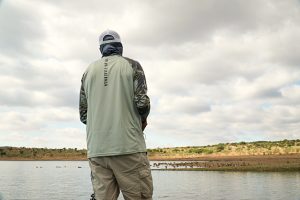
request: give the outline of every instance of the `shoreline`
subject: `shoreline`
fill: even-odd
[[[277,159],[281,158],[294,159],[300,159],[300,153],[292,153],[290,154],[282,154],[262,155],[211,155],[186,157],[182,156],[156,156],[150,156],[149,159],[153,161],[221,161],[240,160],[244,160],[263,159]]]
[[[294,153],[290,154],[284,154],[262,155],[222,155],[190,156],[185,157],[183,156],[148,156],[149,161],[224,161],[245,160],[253,160],[260,159],[264,160],[277,159],[299,159],[300,161],[300,153]],[[11,157],[0,157],[0,161],[85,161],[89,160],[85,157],[76,158],[72,157],[68,157],[48,158],[37,158],[33,159],[33,158]]]
[[[172,156],[174,157],[158,156],[149,156],[149,160],[154,162],[158,164],[163,161],[168,163],[166,168],[162,169],[153,169],[151,170],[168,171],[220,171],[243,172],[300,172],[300,154],[283,154],[279,155],[225,155],[227,156],[219,155],[215,155],[192,157]],[[88,158],[63,158],[41,159],[35,158],[37,159],[27,158],[28,159],[11,157],[12,158],[5,158],[1,157],[0,161],[88,161]],[[179,168],[174,161],[181,161],[181,168]]]
[[[216,155],[187,158],[175,159],[171,158],[167,159],[159,159],[155,160],[159,163],[161,161],[168,161],[171,163],[164,169],[154,169],[157,170],[182,171],[243,171],[266,172],[300,171],[300,154],[282,154],[280,155],[240,155],[224,156]],[[185,163],[180,168],[176,168],[176,163],[172,163],[172,161],[181,161]]]
[[[300,167],[296,167],[298,168],[270,168],[266,169],[254,168],[237,169],[235,168],[217,168],[215,169],[203,168],[183,169],[152,169],[152,171],[211,171],[228,172],[300,172]]]

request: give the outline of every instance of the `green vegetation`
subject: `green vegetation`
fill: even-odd
[[[163,148],[148,149],[150,159],[189,158],[201,157],[206,156],[236,156],[259,155],[275,155],[296,154],[300,154],[300,139],[296,140],[268,141],[245,142],[231,143],[221,143],[214,145],[185,147]],[[0,147],[0,160],[85,160],[87,156],[87,151],[84,149],[78,150],[76,147],[75,149],[69,148],[58,149],[38,148],[12,147]]]
[[[0,160],[82,160],[86,159],[86,151],[85,149],[79,150],[76,148],[74,149],[70,148],[56,149],[40,148],[10,147],[0,147]]]
[[[244,141],[236,143],[221,143],[214,145],[186,147],[162,148],[157,148],[148,150],[150,158],[173,158],[171,157],[181,158],[198,157],[211,155],[218,156],[218,155],[222,156],[226,156],[257,155],[276,155],[291,154],[300,153],[300,139],[296,140],[269,141],[244,142]]]

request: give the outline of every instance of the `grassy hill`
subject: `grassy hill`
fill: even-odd
[[[69,148],[56,149],[40,148],[36,148],[14,147],[0,147],[0,160],[86,160],[87,155],[87,151],[84,149],[78,150],[76,147],[75,149]]]
[[[220,143],[215,145],[199,146],[180,147],[168,148],[162,148],[150,149],[148,150],[150,158],[157,159],[164,158],[186,158],[214,156],[244,156],[271,155],[297,154],[300,154],[300,139],[297,140],[268,141],[245,142],[233,143]]]
[[[296,154],[300,154],[300,139],[296,140],[268,141],[245,142],[233,143],[221,143],[214,145],[181,147],[148,149],[148,154],[150,159],[154,160],[156,159],[160,160],[165,159],[178,159],[191,158],[215,156],[246,156],[269,155],[279,155]],[[37,148],[13,147],[0,147],[0,160],[86,160],[87,153],[85,149],[77,149],[67,148],[59,149]]]

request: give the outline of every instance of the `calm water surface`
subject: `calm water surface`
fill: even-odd
[[[154,199],[171,200],[234,200],[300,200],[300,172],[270,172],[266,173],[244,172],[212,172],[190,171],[152,171],[154,182]],[[84,161],[0,161],[0,200],[73,200],[88,200],[92,191],[88,162]]]

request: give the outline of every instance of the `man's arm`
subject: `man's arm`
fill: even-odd
[[[143,70],[141,66],[138,62],[135,62],[133,67],[134,71],[134,78],[133,76],[134,84],[134,101],[141,118],[143,125],[143,130],[147,124],[147,118],[149,114],[150,110],[150,100],[148,96],[147,95],[147,87],[145,75]]]
[[[80,121],[85,124],[86,124],[87,120],[87,110],[88,108],[86,94],[83,86],[84,84],[84,82],[85,74],[84,74],[81,80],[80,96],[79,103],[79,107]]]

